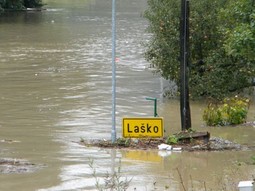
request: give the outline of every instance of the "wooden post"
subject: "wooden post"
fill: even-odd
[[[180,62],[181,60],[180,67],[180,103],[181,123],[182,131],[186,130],[190,128],[191,128],[190,103],[189,105],[189,84],[188,86],[189,79],[188,74],[189,76],[189,1],[187,0],[181,0],[181,11],[180,32]]]

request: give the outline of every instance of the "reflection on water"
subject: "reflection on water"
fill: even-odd
[[[169,190],[181,190],[180,179],[176,169],[178,168],[184,177],[185,185],[190,187],[192,182],[195,190],[203,190],[203,182],[216,190],[217,178],[227,179],[233,183],[249,178],[254,174],[254,166],[245,164],[255,152],[171,153],[158,153],[158,151],[124,151],[108,150],[97,148],[85,148],[75,143],[82,138],[89,139],[109,139],[111,131],[111,0],[68,1],[64,0],[46,0],[48,11],[28,13],[8,13],[0,16],[0,72],[0,139],[18,140],[17,142],[9,143],[0,142],[0,152],[2,157],[24,158],[36,164],[44,164],[48,167],[34,173],[22,174],[0,175],[1,184],[0,190],[17,190],[21,191],[38,190],[54,191],[59,190],[95,190],[95,179],[92,175],[93,171],[89,164],[93,159],[97,172],[98,178],[102,181],[106,173],[116,171],[121,165],[121,176],[132,179],[130,190],[148,190],[154,187],[153,182],[160,191],[170,185]],[[167,134],[176,132],[180,130],[179,103],[175,100],[167,100],[162,97],[162,81],[148,69],[149,64],[142,58],[143,49],[141,42],[147,41],[148,35],[144,32],[146,27],[146,21],[139,16],[146,7],[146,0],[122,0],[117,2],[117,133],[121,137],[121,123],[122,117],[133,116],[153,116],[153,104],[144,98],[153,97],[159,98],[158,109],[159,116],[164,117]],[[209,130],[213,136],[219,136],[242,143],[251,145],[255,145],[255,127],[204,128],[201,117],[205,104],[192,102],[192,119],[193,127],[198,130]],[[250,109],[249,120],[254,120],[254,105]],[[239,176],[233,175],[233,169],[238,170]],[[246,169],[248,173],[241,173]],[[241,166],[235,165],[240,162]]]

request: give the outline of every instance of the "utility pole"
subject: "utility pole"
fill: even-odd
[[[189,84],[188,86],[189,78],[189,0],[181,0],[181,11],[180,32],[180,82],[180,105],[181,123],[182,131],[186,130],[190,128],[191,128],[191,116],[190,112],[189,95]]]

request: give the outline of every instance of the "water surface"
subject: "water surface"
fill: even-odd
[[[82,139],[110,139],[111,131],[111,0],[76,0],[71,2],[62,0],[47,0],[47,10],[42,12],[16,13],[7,13],[0,16],[0,117],[0,140],[16,140],[14,143],[0,142],[0,148],[1,158],[16,158],[26,159],[35,164],[42,164],[47,166],[33,173],[17,174],[0,174],[1,183],[0,190],[34,191],[95,190],[95,179],[90,165],[93,160],[96,171],[96,175],[100,180],[104,178],[106,173],[116,171],[121,165],[121,176],[132,180],[128,190],[149,190],[155,187],[161,190],[169,186],[169,190],[181,190],[182,186],[178,171],[181,173],[185,186],[197,190],[204,190],[204,181],[209,189],[218,190],[227,182],[229,186],[235,187],[239,181],[249,179],[255,172],[254,165],[250,165],[250,157],[255,155],[254,151],[238,152],[229,152],[161,153],[157,151],[140,151],[112,150],[96,148],[86,148],[76,143]],[[121,121],[123,117],[131,116],[153,116],[153,103],[144,98],[149,97],[155,97],[159,99],[158,106],[158,112],[160,116],[164,117],[166,134],[180,131],[179,100],[167,100],[162,97],[162,88],[165,84],[159,76],[153,74],[142,54],[144,50],[142,44],[150,37],[145,31],[147,23],[141,16],[146,7],[146,0],[123,0],[117,2],[117,106],[116,110],[117,136],[121,138]],[[249,127],[205,128],[201,117],[205,104],[200,102],[192,102],[192,122],[195,130],[209,130],[213,136],[219,136],[244,144],[255,145],[255,127]],[[249,120],[254,120],[255,112],[253,104],[250,109]]]

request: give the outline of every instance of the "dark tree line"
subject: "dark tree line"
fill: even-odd
[[[43,6],[42,0],[0,0],[0,9],[5,10],[20,10],[28,8],[38,8]]]

